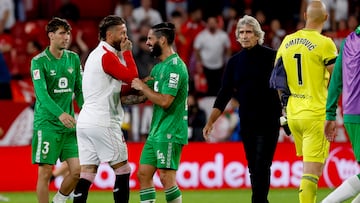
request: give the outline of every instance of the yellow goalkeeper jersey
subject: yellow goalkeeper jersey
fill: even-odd
[[[276,60],[282,58],[286,73],[288,86],[291,93],[287,106],[287,117],[291,119],[325,119],[325,111],[327,95],[327,90],[330,74],[325,66],[335,63],[337,55],[337,49],[335,44],[330,38],[325,36],[314,30],[309,30],[303,29],[286,36],[278,50]]]

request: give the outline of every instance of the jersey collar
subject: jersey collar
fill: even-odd
[[[114,53],[117,53],[117,50],[109,44],[108,43],[104,41],[100,41],[100,46],[103,47],[103,46],[108,50],[109,50]]]

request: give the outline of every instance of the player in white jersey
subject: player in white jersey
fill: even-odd
[[[96,176],[97,170],[100,163],[107,162],[113,169],[116,176],[113,193],[115,203],[127,203],[129,200],[129,180],[131,169],[127,161],[128,157],[127,148],[121,127],[124,115],[120,99],[122,83],[126,83],[130,84],[133,78],[138,77],[137,68],[132,55],[132,43],[128,40],[127,31],[125,20],[120,17],[113,15],[105,17],[100,23],[99,28],[100,43],[90,54],[85,64],[83,79],[83,84],[84,104],[78,118],[77,127],[77,135],[79,150],[79,154],[81,169],[80,179],[75,189],[74,196],[74,203],[86,202],[89,189]],[[120,60],[117,54],[122,54],[124,61],[124,65]]]

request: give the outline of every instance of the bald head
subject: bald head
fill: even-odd
[[[328,16],[327,13],[325,5],[322,1],[318,0],[314,0],[309,3],[306,11],[305,16],[306,21],[312,22],[315,23],[322,23],[326,21]]]

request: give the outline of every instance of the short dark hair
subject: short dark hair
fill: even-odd
[[[126,23],[124,19],[122,17],[115,15],[109,15],[104,18],[103,18],[99,24],[99,39],[101,40],[105,40],[106,36],[106,33],[109,29],[110,28],[117,25],[122,25]]]
[[[153,26],[152,26],[151,30],[152,29],[156,37],[161,38],[159,37],[163,36],[166,38],[169,45],[172,45],[174,41],[175,35],[175,25],[169,22],[162,22],[164,23],[157,24]]]
[[[67,20],[57,17],[54,17],[53,19],[49,21],[46,27],[46,30],[47,34],[51,32],[56,32],[59,28],[63,28],[67,31],[71,31],[72,28],[71,27]]]

